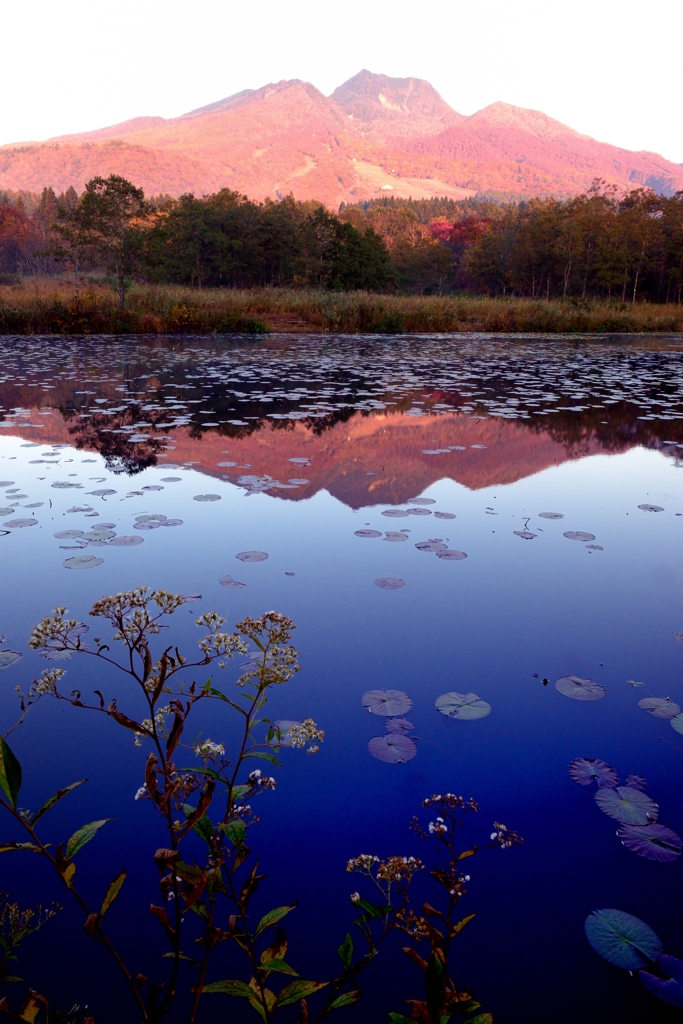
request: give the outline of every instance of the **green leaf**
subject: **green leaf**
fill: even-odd
[[[235,819],[220,827],[221,829],[235,847],[239,847],[243,845],[246,837],[246,827],[241,819]]]
[[[353,955],[353,944],[351,935],[348,932],[343,943],[339,948],[338,946],[338,955],[344,967],[347,968],[351,966]]]
[[[255,939],[263,931],[267,928],[275,924],[279,921],[291,911],[296,908],[297,904],[285,906],[282,906],[271,911],[262,917],[258,925],[254,934]]]
[[[273,971],[291,975],[295,977],[299,977],[298,973],[282,959],[274,959],[263,962],[259,966],[258,970],[269,971]]]
[[[41,851],[39,847],[31,843],[21,843],[9,841],[10,842],[0,843],[0,853],[18,850],[27,850],[40,853]]]
[[[74,833],[69,840],[66,847],[65,855],[68,861],[76,855],[86,844],[92,840],[98,831],[104,824],[113,819],[102,819],[86,824]]]
[[[58,791],[42,805],[40,809],[31,817],[30,822],[32,826],[60,800],[71,791],[87,781],[87,779],[82,779]]]
[[[281,762],[273,755],[265,752],[248,752],[243,755],[243,758],[257,758],[265,760],[274,764],[277,766],[281,766]]]
[[[195,832],[209,845],[213,837],[213,826],[211,821],[207,815],[202,815],[199,819],[192,827]]]
[[[300,980],[292,982],[283,989],[278,995],[275,1003],[275,1007],[279,1007],[291,1004],[305,998],[327,986],[328,982],[319,982]]]
[[[363,910],[364,917],[371,920],[383,918],[393,909],[391,905],[376,905],[362,898],[357,901],[355,905]]]
[[[205,993],[221,993],[243,998],[252,999],[255,994],[248,984],[238,980],[225,980],[223,981],[215,982],[204,986],[202,990]]]
[[[414,1022],[409,1018],[402,1014],[395,1012],[390,1012],[389,1015],[390,1020],[396,1024],[414,1024]]]
[[[21,766],[9,746],[4,739],[0,739],[0,787],[14,809],[16,809],[18,796],[22,781]]]
[[[232,793],[231,793],[233,800],[238,800],[242,798],[252,787],[245,785],[235,785],[232,789]]]
[[[488,1013],[477,1015],[477,1016],[468,1020],[465,1024],[493,1024],[493,1019],[492,1015]]]
[[[362,993],[360,989],[355,989],[340,995],[328,1005],[326,1012],[345,1007],[351,1005],[361,999]]]
[[[124,870],[111,882],[107,890],[101,906],[100,915],[103,916],[117,897],[127,876],[127,871]]]

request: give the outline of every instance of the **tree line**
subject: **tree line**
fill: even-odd
[[[40,195],[0,193],[0,275],[43,274],[103,272],[114,278],[122,306],[127,285],[133,280],[207,287],[247,288],[285,286],[427,294],[459,292],[581,300],[592,298],[630,302],[683,302],[683,191],[666,198],[642,187],[620,195],[615,187],[597,180],[587,193],[566,201],[549,198],[507,204],[479,198],[464,200],[401,200],[391,197],[342,207],[336,216],[319,203],[297,201],[292,197],[259,203],[226,188],[210,196],[150,197],[124,179],[114,175],[89,181],[80,197],[73,188],[58,196],[48,187]]]

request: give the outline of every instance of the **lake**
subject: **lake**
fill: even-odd
[[[250,843],[268,877],[258,894],[258,912],[300,900],[287,919],[291,962],[305,978],[331,978],[338,969],[336,949],[357,915],[349,894],[373,898],[362,877],[345,873],[346,862],[362,853],[430,858],[430,845],[408,829],[426,797],[449,792],[477,800],[481,810],[468,818],[462,845],[486,846],[496,821],[522,835],[522,846],[485,850],[464,862],[470,879],[458,912],[478,915],[457,938],[451,968],[458,987],[469,986],[498,1024],[619,1024],[680,1020],[679,1010],[652,996],[637,977],[599,957],[587,940],[583,922],[596,909],[612,908],[634,915],[655,930],[667,954],[683,958],[680,837],[683,833],[683,681],[683,338],[368,337],[271,335],[265,341],[183,338],[0,338],[0,650],[22,654],[0,671],[3,734],[17,719],[16,691],[52,665],[26,646],[31,628],[58,604],[84,623],[95,599],[143,584],[188,596],[171,623],[174,645],[196,644],[198,614],[214,608],[232,624],[274,608],[292,618],[302,671],[273,695],[268,714],[281,722],[313,719],[326,734],[318,754],[282,748],[277,792],[263,794]],[[153,851],[166,840],[152,803],[133,799],[143,781],[146,750],[104,716],[44,698],[9,739],[24,771],[20,805],[36,809],[56,788],[89,777],[45,819],[44,839],[56,845],[89,820],[112,818],[78,859],[79,880],[94,904],[123,867],[130,875],[107,921],[136,973],[162,978],[163,930],[145,908],[160,897]],[[41,857],[6,853],[0,887],[23,906],[60,901],[65,911],[22,944],[16,972],[63,1010],[77,1002],[90,1005],[98,1024],[137,1019],[125,987]],[[363,999],[338,1017],[369,1024],[409,1011],[403,999],[423,998],[423,975],[399,950],[405,941],[394,935],[362,976]],[[651,857],[629,824],[601,800],[641,792],[658,806],[640,825],[657,821],[675,834]],[[67,669],[66,688],[134,701],[130,685],[92,659],[77,656],[54,665]],[[245,1000],[207,994],[198,1020],[258,1020]],[[198,710],[198,733],[230,748],[238,733],[223,709]],[[210,979],[250,977],[237,949],[229,942],[217,951]],[[392,715],[367,713],[363,694],[391,688],[407,695]],[[183,1020],[193,974],[186,974],[169,1020]],[[598,790],[589,773],[601,760],[621,778],[619,791],[608,772]],[[416,882],[419,905],[437,896],[426,872]],[[0,839],[22,839],[7,813]],[[226,689],[239,674],[238,658],[220,679]]]

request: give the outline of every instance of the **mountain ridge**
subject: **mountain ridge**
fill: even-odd
[[[0,189],[39,191],[47,184],[60,192],[73,185],[79,192],[93,175],[122,174],[151,194],[209,193],[228,186],[256,200],[275,199],[292,192],[297,199],[317,199],[332,208],[385,195],[419,198],[443,196],[459,199],[479,193],[527,196],[555,194],[562,199],[585,191],[596,177],[624,191],[643,185],[667,195],[683,189],[683,167],[657,154],[632,152],[591,138],[541,112],[498,101],[467,117],[454,110],[425,79],[382,76],[364,69],[334,90],[329,97],[301,79],[286,79],[237,93],[170,119],[148,114],[91,131],[0,147]]]

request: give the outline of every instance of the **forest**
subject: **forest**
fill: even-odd
[[[641,187],[625,194],[600,180],[585,194],[563,201],[551,197],[507,204],[479,197],[466,200],[400,200],[390,197],[342,207],[335,216],[320,203],[296,201],[293,196],[259,203],[226,188],[211,196],[147,197],[129,181],[113,176],[89,182],[80,197],[72,188],[58,196],[48,187],[41,193],[0,193],[0,282],[8,284],[27,276],[106,275],[116,283],[122,309],[126,291],[133,282],[207,288],[249,289],[275,287],[422,295],[460,294],[634,303],[682,304],[683,298],[683,192],[665,198]]]

